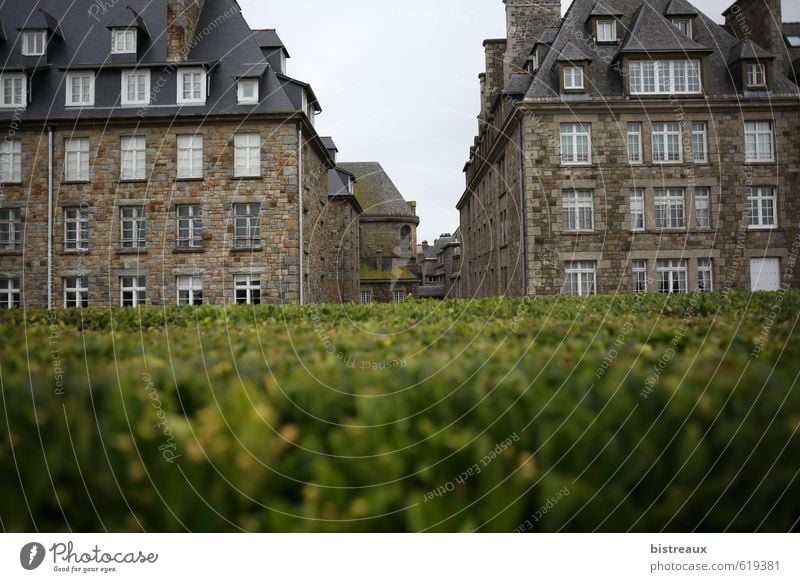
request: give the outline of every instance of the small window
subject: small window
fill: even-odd
[[[396,303],[400,303],[405,302],[406,298],[406,292],[401,290],[395,290],[393,293],[393,301]]]
[[[25,31],[22,36],[22,52],[23,56],[43,56],[45,53],[47,41],[47,35],[46,31]]]
[[[0,209],[0,251],[16,251],[21,248],[22,240],[22,232],[21,209]]]
[[[65,181],[72,182],[84,182],[89,181],[90,177],[89,154],[89,138],[75,138],[66,140],[65,145]]]
[[[235,247],[238,249],[253,249],[261,246],[260,211],[260,204],[255,203],[251,204],[234,204]]]
[[[234,173],[235,177],[261,177],[261,136],[256,133],[252,134],[237,134],[234,138]]]
[[[657,261],[658,290],[661,293],[673,294],[678,293],[688,293],[688,288],[687,275],[688,271],[687,266],[687,261],[682,259],[676,260],[661,260]]]
[[[203,69],[182,69],[178,71],[178,87],[177,104],[205,104],[206,100],[207,90],[206,71]]]
[[[648,288],[647,279],[647,260],[632,260],[632,290],[636,293],[642,293],[647,292]]]
[[[122,81],[121,104],[125,106],[147,105],[150,101],[150,71],[145,69],[136,69],[138,70],[122,71]]]
[[[747,87],[766,87],[766,70],[764,64],[756,63],[748,63],[746,67]]]
[[[655,190],[655,218],[656,228],[663,229],[680,229],[685,228],[685,205],[684,190],[681,188],[659,188]]]
[[[176,278],[177,296],[177,304],[181,306],[194,305],[203,305],[203,281],[201,276],[179,276]]]
[[[774,161],[774,135],[772,122],[766,121],[761,121],[757,122],[745,122],[745,129],[746,162],[763,162]]]
[[[116,29],[112,31],[112,54],[135,54],[137,51],[137,35],[136,30],[130,29]]]
[[[695,213],[696,227],[698,228],[705,229],[710,227],[710,188],[696,188],[694,201],[695,203]]]
[[[203,137],[195,135],[184,136],[177,137],[178,156],[177,165],[177,177],[180,179],[196,179],[203,178],[204,174],[203,159]]]
[[[89,280],[87,276],[81,277],[68,277],[63,279],[64,297],[64,308],[89,308]]]
[[[22,179],[21,172],[22,160],[21,141],[16,139],[10,139],[0,142],[0,183],[21,183]]]
[[[120,305],[123,307],[138,307],[146,304],[146,276],[125,276],[120,278]]]
[[[564,231],[569,232],[592,231],[594,227],[593,224],[593,195],[591,191],[568,191],[564,193],[563,203],[564,221]]]
[[[646,223],[645,212],[645,198],[643,189],[634,189],[631,193],[630,203],[631,223],[631,230],[634,232],[640,232],[645,230]]]
[[[692,122],[692,149],[693,161],[696,163],[706,163],[708,160],[708,149],[707,126],[706,122]]]
[[[146,179],[146,142],[144,137],[123,137],[121,143],[121,180],[142,180]]]
[[[672,24],[685,35],[692,38],[692,19],[681,18],[677,19],[677,18],[672,20]]]
[[[94,73],[68,73],[66,79],[66,105],[76,107],[94,106],[95,95],[94,97],[95,77]]]
[[[371,304],[373,300],[372,290],[367,290],[365,291],[361,291],[361,303],[364,304]]]
[[[713,261],[710,259],[698,259],[698,291],[703,292],[713,292]]]
[[[21,307],[21,300],[20,279],[15,277],[0,277],[0,309],[13,309]]]
[[[241,79],[238,83],[238,103],[257,103],[259,100],[259,79]]]
[[[747,205],[749,220],[749,228],[753,230],[758,229],[773,229],[777,227],[777,217],[776,213],[777,199],[777,192],[776,188],[770,187],[751,187],[747,189]]]
[[[628,159],[629,163],[634,164],[642,163],[643,159],[642,148],[642,124],[638,122],[627,123],[627,141]]]
[[[565,268],[566,275],[564,289],[564,295],[583,296],[594,295],[596,292],[596,261],[573,261],[566,263]]]
[[[121,244],[122,248],[127,250],[146,249],[146,228],[145,209],[142,207],[125,207],[120,210]]]
[[[617,40],[616,27],[616,21],[612,20],[600,20],[596,22],[597,28],[597,42],[614,42]]]
[[[584,89],[583,67],[575,66],[565,66],[563,69],[564,90],[580,90]]]
[[[64,208],[64,251],[70,252],[89,251],[89,213],[87,209],[79,207]]]
[[[25,109],[27,105],[27,77],[23,74],[18,74],[0,74],[0,107]]]
[[[183,249],[195,249],[203,247],[203,220],[202,207],[199,205],[179,205],[176,209],[177,247]]]
[[[261,302],[261,280],[260,276],[252,275],[236,275],[234,280],[235,292],[235,302],[240,305],[259,305]]]

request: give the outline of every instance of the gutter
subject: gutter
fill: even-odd
[[[47,245],[47,310],[53,310],[53,161],[54,157],[53,152],[53,131],[51,127],[48,127],[48,222]]]
[[[304,269],[304,227],[303,204],[303,155],[302,151],[303,143],[303,134],[302,125],[298,124],[298,204],[299,226],[299,303],[301,306],[305,304],[304,287],[305,278]]]

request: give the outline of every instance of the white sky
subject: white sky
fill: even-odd
[[[290,2],[268,2],[264,0],[238,0],[251,28],[276,28],[292,57],[288,62],[289,75],[312,84],[324,110],[316,125],[321,135],[332,135],[340,151],[339,161],[380,161],[407,200],[417,200],[421,222],[417,239],[432,241],[442,233],[451,233],[458,227],[459,217],[455,205],[465,188],[463,169],[476,130],[479,107],[478,74],[484,70],[483,39],[505,37],[505,14],[502,0],[402,0],[396,3],[377,0],[294,0]],[[734,0],[694,0],[695,5],[717,21]],[[800,0],[783,0],[783,21],[800,21]],[[570,2],[561,0],[564,12]]]

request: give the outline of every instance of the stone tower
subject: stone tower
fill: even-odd
[[[504,80],[507,84],[513,72],[524,69],[532,48],[540,38],[545,28],[559,26],[561,19],[561,0],[504,0],[506,7],[507,33],[507,43],[504,61]]]

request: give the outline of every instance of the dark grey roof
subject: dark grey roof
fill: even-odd
[[[800,22],[784,22],[782,28],[783,34],[786,36],[800,36]]]
[[[525,95],[533,78],[531,74],[527,73],[518,73],[514,72],[508,84],[504,90],[505,93],[511,95]]]
[[[441,237],[435,240],[434,245],[431,246],[425,256],[425,260],[434,260],[442,253],[444,249],[449,243],[454,242],[455,239],[451,235]]]
[[[356,179],[354,190],[357,199],[364,211],[364,215],[373,216],[407,217],[412,218],[416,217],[413,207],[405,200],[380,163],[376,162],[363,162],[361,163],[342,163],[337,166],[354,175]]]
[[[595,3],[595,4],[589,16],[623,16],[622,12],[618,9],[609,5],[606,1],[599,1]]]
[[[20,121],[35,119],[68,120],[94,118],[135,118],[141,108],[121,107],[119,103],[121,88],[121,68],[132,59],[110,55],[112,24],[131,21],[132,13],[128,6],[137,12],[150,35],[140,35],[135,66],[151,70],[151,103],[146,112],[148,117],[173,117],[178,113],[207,115],[281,112],[286,113],[301,109],[303,89],[309,91],[311,104],[317,101],[308,85],[279,75],[269,66],[256,39],[241,13],[236,0],[205,0],[187,63],[167,64],[167,0],[128,0],[116,3],[106,2],[103,10],[97,9],[97,0],[37,0],[34,5],[52,15],[62,32],[63,38],[49,42],[46,58],[21,56],[19,29],[29,25],[32,17],[46,21],[44,14],[33,8],[22,8],[20,3],[0,3],[0,18],[8,39],[0,44],[0,59],[5,70],[37,67],[37,73],[31,76],[30,89],[32,101],[24,111],[0,110],[0,120],[18,116]],[[204,63],[209,72],[210,90],[205,106],[177,106],[177,68],[188,63]],[[96,70],[95,107],[81,109],[65,107],[65,76],[67,68]],[[238,105],[236,78],[247,72],[260,75],[260,103],[246,105]]]
[[[323,136],[325,137],[321,137],[324,147],[328,150],[334,150],[338,152],[338,149],[332,137],[328,136]]]
[[[252,31],[254,37],[260,48],[265,49],[282,49],[286,56],[286,57],[290,57],[288,51],[275,29],[257,29]]]
[[[580,46],[575,42],[568,40],[558,52],[558,61],[561,62],[573,62],[572,63],[584,61],[589,61],[593,60],[586,51],[582,50]]]
[[[350,194],[348,188],[348,184],[353,175],[340,168],[329,169],[328,176],[328,192],[330,196],[339,195],[345,195]]]
[[[667,6],[665,12],[665,16],[697,16],[699,11],[685,0],[671,0]]]
[[[127,12],[116,12],[114,18],[109,19],[106,23],[106,26],[111,29],[120,28],[137,28],[144,33],[149,35],[149,32],[144,21],[137,11],[131,7],[127,6]]]
[[[636,15],[621,48],[619,53],[642,53],[677,52],[685,53],[692,52],[712,52],[694,40],[685,35],[661,14],[655,10],[651,4],[643,2]]]
[[[552,43],[555,39],[560,28],[554,27],[547,27],[543,32],[539,40],[539,44],[544,44],[548,45]]]
[[[747,38],[735,45],[730,52],[728,62],[732,64],[742,60],[754,59],[757,60],[769,60],[773,58],[773,55],[753,42],[751,39]]]

